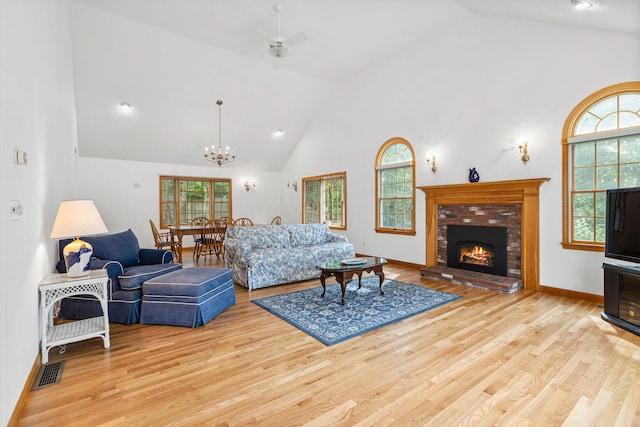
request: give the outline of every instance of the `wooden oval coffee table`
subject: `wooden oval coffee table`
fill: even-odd
[[[354,273],[358,275],[358,289],[361,287],[362,272],[373,272],[379,279],[380,294],[384,294],[382,287],[384,279],[383,265],[387,263],[386,258],[376,257],[362,257],[349,260],[335,260],[320,264],[315,267],[321,271],[320,281],[323,287],[323,292],[321,297],[325,297],[326,287],[325,279],[333,275],[341,287],[342,297],[341,304],[345,305],[345,294],[347,285],[352,281]]]

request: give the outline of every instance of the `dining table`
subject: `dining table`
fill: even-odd
[[[172,236],[176,237],[178,242],[177,253],[178,262],[182,264],[182,252],[183,248],[182,241],[184,235],[198,235],[203,233],[203,225],[169,225],[168,228]]]

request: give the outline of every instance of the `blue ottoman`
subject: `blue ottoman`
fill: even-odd
[[[203,325],[227,308],[235,304],[235,293],[232,278],[232,270],[225,268],[185,268],[150,279],[143,284],[143,291],[140,320],[144,324],[156,324],[194,327]]]

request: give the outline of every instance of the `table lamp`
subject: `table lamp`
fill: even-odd
[[[81,240],[78,236],[91,235],[107,233],[108,231],[93,201],[91,200],[68,200],[60,203],[56,218],[49,238],[74,238],[76,239],[64,247],[63,254],[68,277],[80,277],[90,274],[90,265],[93,249],[90,244]]]

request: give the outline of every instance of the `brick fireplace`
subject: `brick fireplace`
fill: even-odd
[[[504,249],[506,261],[506,266],[504,274],[487,270],[486,272],[521,279],[521,256],[520,252],[521,244],[521,205],[491,205],[443,205],[438,207],[438,264],[455,268],[460,268],[454,265],[455,260],[450,259],[452,254],[456,252],[455,248],[450,247],[451,227],[457,226],[455,234],[460,234],[460,239],[465,239],[465,229],[471,227],[472,232],[469,237],[472,241],[485,240],[477,235],[484,228],[496,228],[506,231],[505,248],[496,248],[496,250]],[[481,268],[474,271],[483,271]]]
[[[447,264],[446,226],[450,224],[500,226],[507,227],[508,240],[507,245],[507,276],[515,278],[521,278],[524,289],[539,290],[540,285],[539,272],[539,186],[550,179],[549,178],[477,183],[472,183],[417,187],[426,194],[426,228],[427,232],[426,251],[426,268]]]
[[[498,226],[476,226],[449,224],[445,228],[447,235],[446,240],[447,244],[446,253],[447,260],[446,265],[453,268],[475,271],[494,275],[507,276],[508,247],[507,242],[507,228]]]

